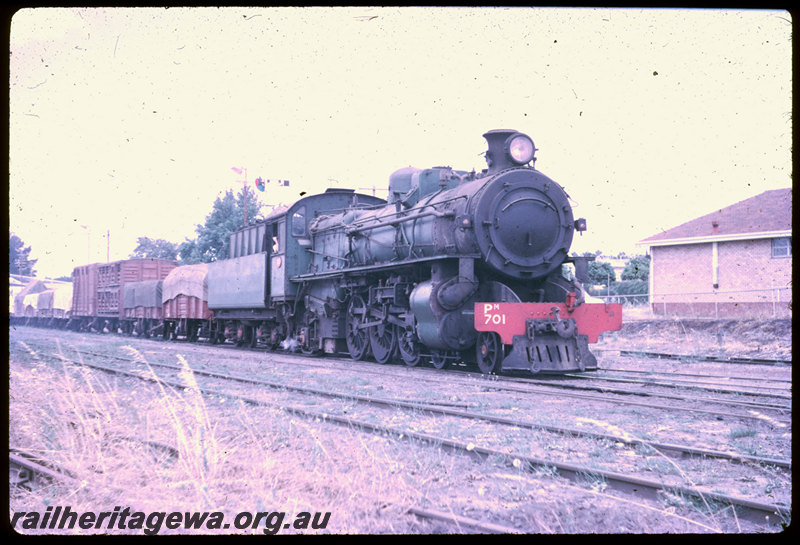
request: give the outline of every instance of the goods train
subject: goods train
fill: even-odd
[[[587,347],[603,332],[621,328],[621,305],[588,302],[582,284],[587,278],[589,258],[567,255],[575,232],[586,230],[586,220],[574,218],[568,195],[560,185],[534,168],[536,147],[530,137],[514,130],[492,130],[483,135],[487,142],[487,168],[479,173],[443,167],[401,169],[390,175],[387,200],[342,189],[328,189],[325,193],[309,196],[231,234],[228,258],[203,265],[177,267],[175,262],[152,259],[88,265],[74,269],[72,310],[64,325],[69,328],[102,330],[243,345],[300,350],[306,354],[345,353],[356,360],[401,361],[411,367],[427,361],[438,369],[457,361],[477,366],[484,374],[513,370],[552,373],[597,369],[596,359]],[[563,265],[573,263],[574,274]]]

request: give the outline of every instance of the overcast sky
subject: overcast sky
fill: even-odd
[[[589,231],[575,238],[572,251],[637,252],[636,241],[769,189],[791,187],[791,15],[784,11],[491,8],[111,8],[77,9],[39,8],[17,11],[12,20],[10,42],[10,229],[31,246],[40,276],[70,275],[74,266],[106,259],[106,231],[110,232],[110,260],[128,258],[140,236],[178,241],[193,237],[219,194],[242,186],[234,167],[247,168],[247,179],[289,179],[290,187],[268,186],[263,201],[288,203],[329,186],[384,189],[393,170],[411,165],[422,169],[445,164],[461,170],[485,169],[483,132],[506,127],[530,134],[538,149],[536,167],[566,188],[574,203],[576,217],[586,217]]]

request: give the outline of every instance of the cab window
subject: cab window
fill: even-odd
[[[305,235],[306,227],[306,207],[301,205],[293,214],[291,220],[291,232],[293,236],[301,236]]]
[[[280,253],[285,242],[285,223],[286,223],[285,219],[281,219],[278,223],[276,228],[273,232],[273,242],[272,253]]]

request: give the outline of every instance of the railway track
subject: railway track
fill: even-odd
[[[678,371],[663,372],[648,370],[608,367],[603,366],[598,368],[598,372],[608,372],[624,374],[637,375],[676,377],[688,377],[704,379],[711,381],[736,381],[759,382],[767,382],[786,385],[785,389],[791,386],[792,380],[788,379],[761,377],[755,377],[736,375],[726,375],[676,372]]]
[[[494,390],[526,394],[568,397],[616,404],[711,415],[718,417],[763,421],[764,417],[761,411],[778,412],[773,421],[780,426],[788,425],[790,421],[781,417],[790,413],[791,407],[786,405],[763,403],[733,399],[725,400],[710,398],[693,398],[683,395],[662,394],[654,392],[560,383],[550,380],[527,379],[510,376],[487,376],[474,372],[452,369],[450,374],[462,378],[467,377],[467,381],[460,381],[461,384],[473,386],[479,385]],[[422,368],[408,368],[400,366],[377,366],[371,363],[353,362],[349,360],[327,358],[325,364],[308,363],[307,358],[291,354],[281,354],[281,357],[289,358],[291,366],[318,368],[329,368],[331,363],[350,369],[353,363],[360,365],[356,370],[360,373],[365,372],[382,376],[394,376],[406,378],[412,373],[417,381],[419,374],[435,382],[442,381],[441,370]],[[663,405],[651,402],[637,401],[624,398],[628,396],[654,398],[678,401],[685,401],[702,404],[703,407],[679,407]],[[711,404],[760,411],[755,414],[751,412],[731,412],[705,408]],[[587,391],[624,396],[613,399],[575,391]],[[119,359],[127,359],[111,355],[86,351],[82,353]],[[296,389],[294,385],[286,384],[287,389]],[[389,369],[397,369],[398,373],[392,373]],[[544,388],[529,387],[538,385]]]
[[[773,397],[780,400],[791,401],[791,396],[788,389],[767,387],[758,389],[768,391],[746,390],[736,390],[732,388],[722,388],[718,384],[697,382],[693,384],[677,380],[659,381],[648,379],[639,380],[602,376],[594,373],[583,374],[571,374],[559,375],[582,380],[593,380],[646,385],[685,390],[689,389],[742,396]],[[462,374],[471,377],[479,377],[494,381],[549,386],[559,388],[582,389],[627,395],[639,395],[647,397],[666,397],[653,392],[624,390],[597,387],[557,384],[558,377],[547,378],[523,377],[516,375],[492,375],[487,377],[463,364],[446,369],[451,374]],[[438,378],[442,377],[441,370],[422,367],[404,368],[402,364],[379,367],[379,371],[374,369],[375,363],[365,363],[364,372],[385,374],[385,369],[395,367],[402,368],[410,372],[431,374]],[[327,362],[334,361],[350,366],[363,362],[355,362],[346,356],[341,358],[326,358]],[[755,404],[754,407],[783,409],[790,410],[789,406],[763,404]],[[327,367],[322,365],[302,361],[292,364],[315,367]],[[725,404],[723,400],[700,399],[701,402],[713,402]],[[259,349],[246,349],[258,353],[265,353]],[[233,345],[226,345],[219,348],[231,348]],[[292,357],[292,354],[284,353],[280,355]],[[673,399],[687,399],[684,395]]]
[[[729,394],[740,396],[750,396],[767,397],[782,400],[791,400],[792,398],[789,387],[773,387],[755,386],[750,389],[734,389],[734,385],[717,383],[705,381],[692,381],[676,379],[638,378],[633,378],[603,374],[582,375],[570,373],[561,376],[583,380],[602,381],[665,387],[669,388]]]
[[[70,484],[79,484],[77,478],[70,471],[55,464],[53,462],[42,460],[35,455],[25,450],[13,447],[9,447],[9,465],[10,483],[19,486],[27,486],[31,483],[38,477],[43,477],[53,481],[61,481]]]
[[[404,409],[486,422],[492,424],[530,429],[537,429],[566,436],[581,437],[618,442],[632,447],[647,446],[666,454],[677,454],[681,456],[699,456],[723,459],[733,462],[770,465],[791,470],[791,461],[785,459],[742,455],[711,449],[692,446],[624,438],[617,435],[589,432],[581,429],[547,425],[515,418],[507,418],[444,407],[438,402],[389,398],[361,395],[350,392],[339,392],[303,386],[288,385],[284,383],[203,370],[193,369],[195,375],[253,385],[344,400],[353,400],[378,406]],[[183,368],[169,364],[148,362],[152,366],[166,369],[179,373]],[[118,358],[133,362],[134,359]],[[102,366],[96,366],[102,370],[108,370]],[[71,359],[70,363],[81,364]]]
[[[51,462],[43,462],[34,455],[21,449],[10,447],[9,452],[10,483],[16,486],[27,487],[38,479],[44,478],[51,481],[63,482],[69,485],[80,484],[76,478],[67,470]],[[457,530],[496,534],[506,534],[523,533],[519,530],[512,527],[500,525],[450,513],[418,507],[412,507],[408,509],[408,513],[421,519],[426,519],[441,522],[455,526]]]
[[[547,395],[613,403],[618,405],[635,406],[674,411],[679,410],[691,413],[704,414],[725,418],[740,418],[744,420],[764,421],[763,411],[776,413],[765,421],[774,421],[779,426],[787,426],[791,421],[783,417],[790,414],[791,406],[787,404],[763,403],[738,399],[724,399],[668,394],[651,391],[592,386],[561,382],[551,379],[536,379],[511,376],[485,375],[457,368],[446,374],[450,383],[458,376],[459,384],[480,385],[493,390],[512,392],[520,394]],[[316,368],[328,369],[332,368],[384,376],[408,377],[412,373],[417,381],[422,377],[438,383],[443,377],[441,370],[416,367],[410,368],[400,365],[381,365],[338,358],[325,358],[322,363],[311,361],[306,357],[288,353],[275,353],[282,360],[287,360],[291,367]],[[680,407],[627,399],[632,397],[639,397],[691,403],[696,406]],[[223,350],[239,359],[246,360],[247,356],[240,354],[246,352],[265,355],[270,353],[258,349],[230,350],[217,345],[215,349]],[[747,412],[733,412],[708,408],[712,406],[742,408]],[[112,355],[88,351],[82,351],[86,354],[119,358]],[[201,348],[196,345],[186,343],[184,347]],[[599,392],[605,396],[593,395],[587,392]],[[162,349],[163,343],[152,341]],[[203,351],[212,347],[204,345]],[[272,364],[284,365],[273,360]],[[616,396],[612,399],[609,394]]]
[[[291,414],[352,427],[373,433],[386,434],[407,441],[414,441],[433,445],[481,459],[492,457],[503,459],[517,467],[521,464],[528,468],[555,468],[558,474],[577,482],[584,482],[587,475],[603,480],[612,489],[651,499],[658,498],[659,494],[670,493],[697,498],[701,501],[735,506],[740,517],[749,517],[762,521],[765,516],[789,517],[789,506],[760,502],[744,498],[716,493],[683,486],[665,486],[664,483],[609,471],[547,459],[538,458],[457,441],[444,437],[381,425],[340,415],[335,415],[307,408],[272,402],[199,386],[199,391],[205,395],[227,397],[260,406],[270,406]],[[152,377],[145,377],[133,372],[82,362],[72,362],[77,364],[107,372],[149,381],[158,381],[176,388],[184,388],[185,384]],[[443,414],[449,409],[414,406],[415,410],[433,411]],[[373,398],[364,402],[377,403]],[[234,380],[229,376],[225,376],[224,380]],[[254,379],[246,378],[251,384]],[[281,389],[285,385],[276,385]],[[509,425],[519,425],[515,422]]]
[[[457,374],[486,379],[495,384],[518,384],[535,385],[574,391],[591,391],[628,396],[650,397],[680,401],[695,401],[699,403],[737,406],[760,410],[770,410],[783,411],[786,415],[791,409],[790,404],[762,403],[710,398],[690,398],[684,394],[678,396],[645,390],[634,390],[559,382],[557,378],[547,378],[521,377],[517,375],[485,376],[463,365],[448,368],[448,376]],[[245,352],[260,354],[278,354],[282,357],[295,358],[292,362],[292,366],[327,368],[334,361],[334,365],[345,366],[349,369],[358,368],[360,372],[385,375],[392,372],[387,369],[402,369],[402,373],[416,373],[431,376],[438,380],[442,379],[442,370],[422,367],[409,368],[402,365],[377,365],[371,362],[354,361],[348,357],[341,358],[327,357],[324,364],[308,362],[308,357],[284,352],[269,352],[259,348],[241,348],[229,343],[224,345],[204,345],[203,349],[214,348],[238,353]],[[618,377],[605,377],[592,374],[583,375],[573,374],[569,377],[584,381],[592,380],[662,387],[684,391],[692,389],[735,396],[744,396],[773,397],[778,400],[791,401],[791,393],[774,393],[722,388],[715,385],[699,385],[685,384],[674,381],[635,380]],[[521,393],[520,389],[492,386],[509,391]],[[752,415],[742,414],[741,418],[752,418]],[[194,342],[183,346],[198,346]],[[731,416],[727,413],[720,413],[721,416]],[[162,342],[152,341],[162,347]],[[538,394],[543,392],[534,390]]]
[[[689,362],[709,362],[756,365],[781,366],[791,366],[792,360],[785,360],[760,358],[737,357],[733,356],[729,357],[709,355],[675,354],[658,352],[634,350],[618,350],[619,354],[623,356],[678,360]]]
[[[407,367],[400,363],[377,365],[371,362],[354,361],[347,356],[319,358],[315,361],[323,360],[325,364],[310,362],[308,357],[285,352],[266,352],[260,349],[236,349],[235,352],[246,351],[256,354],[273,355],[293,359],[291,365],[296,366],[319,368],[329,368],[332,364],[370,374],[386,374],[392,370],[402,370],[401,373],[419,373],[433,376],[441,379],[443,370],[423,367]],[[445,370],[451,375],[456,374],[499,382],[506,382],[551,385],[561,377],[567,377],[583,379],[614,380],[619,377],[602,375],[602,372],[635,373],[653,375],[651,371],[633,371],[618,369],[605,369],[585,374],[566,374],[545,378],[527,377],[520,374],[496,375],[485,375],[465,365],[458,365]],[[683,388],[695,384],[702,386],[708,384],[706,389],[716,391],[715,384],[709,381],[717,378],[723,380],[729,378],[719,375],[693,375],[677,373],[661,373],[669,377],[663,381],[662,386]],[[683,375],[710,379],[707,381],[693,381],[669,380],[670,375]],[[629,380],[630,383],[651,385],[654,381],[652,376],[639,380]],[[770,381],[774,379],[741,377],[730,377],[730,380],[739,380]],[[749,392],[745,390],[729,390],[732,394],[741,395],[751,394],[760,396],[762,392]],[[765,387],[761,390],[786,392],[790,389],[786,387]],[[224,345],[214,347],[223,350],[230,350],[233,345]],[[790,380],[781,381],[774,380],[779,383],[791,384]],[[789,398],[779,393],[777,397]]]
[[[486,522],[471,518],[435,510],[416,507],[410,507],[407,512],[419,518],[443,522],[454,526],[460,531],[469,530],[473,532],[489,534],[517,534],[524,533],[515,528]]]

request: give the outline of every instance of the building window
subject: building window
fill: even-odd
[[[791,237],[785,237],[783,238],[776,238],[772,239],[772,257],[776,258],[785,257],[792,257],[791,244]]]

